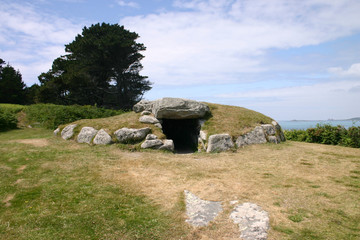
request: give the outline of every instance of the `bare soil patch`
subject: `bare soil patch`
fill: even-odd
[[[48,140],[43,138],[44,139],[22,139],[12,141],[15,142],[24,144],[28,144],[36,147],[45,147],[49,145],[49,141]]]

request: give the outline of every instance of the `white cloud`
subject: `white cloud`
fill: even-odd
[[[1,58],[9,62],[14,68],[19,69],[22,74],[24,82],[30,85],[37,82],[37,77],[42,72],[47,72],[50,68],[54,59],[64,54],[64,45],[72,41],[76,35],[81,32],[82,24],[74,23],[66,19],[41,12],[35,8],[30,4],[5,3],[0,5],[0,33],[1,35],[0,40],[1,44],[0,51]]]
[[[360,77],[360,63],[354,63],[348,68],[350,69],[344,69],[340,67],[333,67],[328,69],[330,73],[332,73],[338,76],[344,77],[342,76],[347,76],[352,77],[350,76]]]
[[[360,2],[355,0],[346,0],[332,1],[318,0],[290,1],[286,0],[268,1],[254,0],[250,1],[230,0],[196,0],[190,1],[178,0],[173,3],[180,10],[125,18],[121,20],[121,24],[138,33],[142,37],[138,40],[144,43],[147,48],[143,62],[145,67],[144,74],[150,76],[151,80],[158,84],[179,85],[209,83],[234,82],[242,81],[240,73],[251,72],[260,72],[267,69],[262,63],[268,49],[286,49],[318,44],[341,37],[349,35],[360,29],[360,23],[357,19],[360,11]]]
[[[119,6],[126,7],[138,8],[139,6],[136,2],[130,1],[128,1],[118,0],[117,3]]]

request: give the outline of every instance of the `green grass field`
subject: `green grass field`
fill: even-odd
[[[239,239],[239,228],[228,219],[233,207],[228,201],[251,202],[256,203],[269,212],[271,226],[268,239],[360,239],[360,149],[295,142],[290,141],[277,145],[266,144],[239,149],[235,152],[212,154],[199,153],[182,155],[153,151],[132,152],[120,149],[118,145],[102,146],[91,146],[63,140],[52,136],[52,131],[39,128],[14,130],[0,133],[0,239]],[[209,227],[193,228],[186,223],[183,192],[186,188],[206,200],[222,201],[224,210]]]

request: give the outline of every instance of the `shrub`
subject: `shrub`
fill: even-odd
[[[332,126],[328,124],[322,125],[318,124],[315,128],[310,128],[306,130],[284,130],[285,137],[289,140],[298,141],[303,141],[313,143],[317,143],[333,145],[340,145],[344,146],[360,148],[360,127],[351,127],[348,129],[346,129],[342,126]]]
[[[0,131],[4,131],[6,130],[13,129],[17,128],[17,118],[16,113],[14,113],[6,109],[0,108]]]
[[[114,110],[99,108],[92,106],[77,106],[79,105],[68,106],[49,104],[35,104],[28,106],[25,110],[26,114],[29,121],[38,123],[40,126],[51,129],[55,129],[60,125],[76,121],[82,119],[86,119],[103,118],[121,114],[124,112],[120,110]]]

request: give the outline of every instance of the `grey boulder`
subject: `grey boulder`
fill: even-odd
[[[86,143],[90,144],[92,140],[98,131],[95,129],[91,127],[83,127],[77,137],[77,142],[80,143]]]
[[[147,127],[147,128],[136,129],[128,128],[122,128],[114,132],[114,134],[117,139],[120,143],[125,143],[131,141],[139,141],[145,139],[146,135],[151,131],[151,129]]]
[[[71,124],[67,126],[61,131],[61,137],[66,140],[70,139],[74,134],[74,130],[76,126],[77,128],[77,124]]]
[[[140,122],[142,123],[151,124],[155,124],[160,123],[159,120],[152,116],[146,115],[142,116],[139,119]]]
[[[157,119],[163,119],[161,118],[170,119],[189,119],[200,118],[204,117],[206,113],[210,112],[209,107],[205,104],[196,101],[178,98],[163,98],[153,102],[152,112]]]
[[[246,134],[239,137],[238,138],[236,141],[236,143],[237,147],[241,147],[247,145],[255,144],[259,144],[266,143],[267,141],[263,127],[257,126],[254,130],[249,133]]]
[[[208,140],[208,143],[207,152],[218,152],[225,151],[234,147],[234,143],[233,143],[230,135],[228,134],[218,134],[214,135],[211,135]]]
[[[163,145],[158,148],[161,150],[165,150],[173,152],[174,150],[174,144],[173,140],[169,139],[165,139],[163,142]]]
[[[112,140],[111,136],[103,129],[100,129],[96,135],[93,141],[93,144],[100,145],[106,145],[111,144]]]
[[[163,144],[163,142],[159,139],[154,139],[152,140],[146,140],[141,144],[141,148],[145,149],[150,148],[156,149],[160,148]]]

